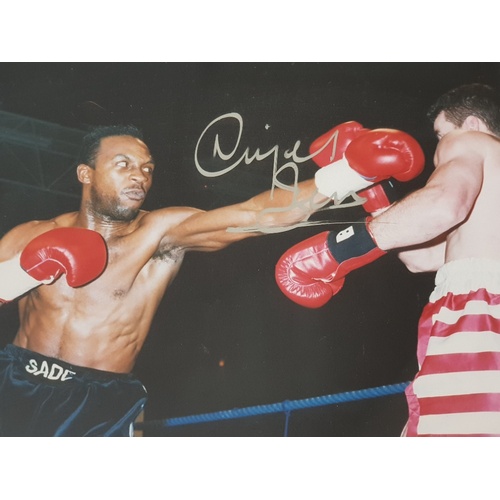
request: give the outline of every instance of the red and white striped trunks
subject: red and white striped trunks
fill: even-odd
[[[477,259],[464,259],[447,263],[436,273],[435,288],[430,297],[430,302],[424,309],[419,322],[417,357],[420,371],[406,390],[409,410],[409,420],[403,435],[410,436],[500,436],[500,261]]]

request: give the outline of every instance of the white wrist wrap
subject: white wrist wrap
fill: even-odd
[[[36,280],[24,271],[20,265],[20,253],[8,261],[2,262],[0,264],[0,302],[8,302],[18,297],[28,291],[44,283],[43,282]]]
[[[345,156],[341,159],[336,161],[325,167],[319,169],[315,175],[315,183],[319,193],[330,198],[332,198],[340,202],[349,195],[365,188],[373,184],[373,181],[365,178],[360,175],[350,167]]]

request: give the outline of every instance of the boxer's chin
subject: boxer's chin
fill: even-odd
[[[87,205],[91,212],[97,216],[110,221],[128,222],[134,220],[138,215],[140,211],[140,205],[143,203],[132,206],[127,206],[120,202],[119,198],[114,198],[98,196],[96,192],[92,192],[91,202]]]
[[[137,208],[121,207],[117,207],[117,209],[107,215],[108,218],[114,220],[124,222],[128,222],[134,220],[138,215],[140,210]]]

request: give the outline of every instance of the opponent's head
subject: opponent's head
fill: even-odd
[[[436,125],[436,120],[446,121],[455,128],[462,128],[471,120],[476,124],[479,120],[488,131],[496,136],[500,136],[500,98],[495,89],[487,85],[476,83],[459,86],[449,91],[442,95],[430,108],[427,115],[432,122]]]
[[[82,198],[82,208],[98,217],[110,220],[125,221],[133,220],[137,215],[151,186],[154,163],[150,151],[142,139],[142,133],[134,126],[114,126],[97,127],[84,137],[77,172],[78,178],[83,185]]]

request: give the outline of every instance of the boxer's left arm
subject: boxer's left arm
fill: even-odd
[[[216,251],[238,241],[272,232],[282,231],[308,219],[317,210],[331,200],[318,193],[314,179],[299,182],[294,190],[276,189],[272,192],[266,191],[244,202],[208,211],[193,209],[180,216],[176,224],[169,224],[159,248],[178,247],[188,250],[209,251]]]
[[[251,237],[273,232],[281,232],[307,220],[316,211],[332,201],[342,185],[343,191],[356,192],[392,176],[403,181],[414,178],[422,171],[424,163],[424,155],[417,141],[404,132],[390,129],[377,129],[360,135],[349,143],[344,154],[359,172],[354,175],[345,175],[345,168],[337,167],[335,162],[321,169],[324,173],[287,189],[278,188],[260,194],[242,203],[209,211],[196,210],[184,217],[176,224],[166,223],[164,234],[159,244],[160,251],[176,247],[188,250],[211,251],[221,249],[232,243]],[[362,182],[358,185],[360,177]]]

